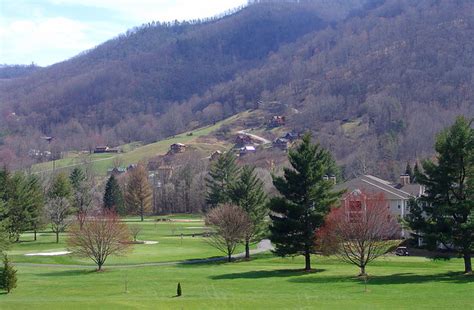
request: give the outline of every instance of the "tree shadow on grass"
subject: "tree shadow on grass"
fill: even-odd
[[[44,273],[37,274],[40,276],[48,277],[67,276],[81,276],[90,274],[95,273],[97,273],[95,269],[81,269],[77,270],[68,270],[52,272]]]
[[[465,275],[461,272],[449,272],[438,274],[422,275],[411,273],[402,273],[380,276],[375,275],[369,276],[368,285],[385,285],[408,284],[412,284],[434,282],[454,283],[461,284],[474,282],[474,277],[472,276]],[[357,277],[337,276],[330,276],[328,277],[313,277],[290,279],[289,281],[297,283],[318,283],[341,282],[353,282],[361,284],[365,284],[363,280]]]
[[[279,270],[267,270],[253,271],[237,273],[233,273],[211,276],[209,278],[214,280],[246,279],[273,278],[276,277],[288,277],[309,275],[325,271],[325,269],[315,269],[310,272],[300,269],[283,269]]]

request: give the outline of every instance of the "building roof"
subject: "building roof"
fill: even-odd
[[[244,147],[243,147],[239,150],[244,151],[256,151],[255,147],[253,146],[246,146]]]
[[[413,196],[416,197],[418,197],[424,194],[424,188],[422,185],[418,184],[407,184],[400,187],[398,188],[401,190],[408,193]]]
[[[336,190],[346,190],[350,192],[357,190],[365,191],[369,193],[378,193],[382,192],[385,196],[386,199],[391,200],[408,199],[414,195],[409,192],[399,189],[398,189],[391,185],[391,183],[385,180],[369,175],[364,175],[359,177],[337,185],[335,187]]]
[[[288,143],[289,141],[288,139],[284,138],[278,138],[274,140],[274,143]]]

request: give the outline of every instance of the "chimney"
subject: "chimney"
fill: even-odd
[[[400,184],[403,186],[410,184],[410,176],[407,174],[403,174],[401,175],[400,176]]]

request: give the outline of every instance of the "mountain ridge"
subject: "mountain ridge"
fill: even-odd
[[[81,141],[126,142],[137,140],[152,141],[184,131],[198,124],[209,124],[249,108],[258,108],[269,114],[287,114],[290,128],[313,131],[317,139],[332,150],[343,165],[347,166],[348,173],[381,171],[382,176],[393,176],[402,162],[430,155],[434,134],[459,114],[474,115],[472,101],[474,97],[472,73],[474,62],[470,37],[474,36],[473,2],[468,1],[424,0],[419,2],[386,0],[358,2],[357,10],[351,10],[344,19],[323,20],[314,12],[302,12],[305,6],[262,4],[231,16],[226,22],[232,25],[237,39],[224,42],[246,42],[240,46],[229,45],[228,53],[214,53],[226,48],[219,35],[214,41],[197,40],[212,37],[211,29],[220,35],[229,33],[230,29],[214,23],[200,36],[179,37],[181,42],[173,41],[173,47],[160,54],[162,67],[153,71],[154,55],[149,53],[135,54],[124,70],[114,61],[92,74],[87,72],[73,78],[64,94],[76,102],[71,111],[60,111],[66,108],[56,101],[57,111],[51,108],[55,99],[41,92],[32,97],[43,97],[47,105],[37,105],[35,115],[22,98],[23,110],[4,109],[3,116],[15,112],[17,122],[45,124],[28,130],[54,134],[68,141],[64,148],[80,148]],[[314,29],[298,33],[289,40],[277,40],[277,46],[266,45],[261,53],[250,49],[258,42],[267,41],[256,36],[246,41],[241,37],[250,30],[258,28],[262,12],[288,17],[286,27],[312,19]],[[124,95],[100,105],[89,105],[103,94],[103,90]],[[357,139],[347,133],[347,122],[360,123]],[[209,82],[207,76],[216,74],[212,83],[200,86],[185,80],[190,73],[198,83]],[[10,115],[8,130],[10,135],[21,134]],[[199,59],[207,59],[207,66],[196,66],[195,57],[200,51]],[[198,47],[206,42],[214,52],[208,55]],[[177,50],[182,57],[175,67],[170,66]],[[63,70],[78,59],[54,68]],[[274,38],[275,33],[262,31],[261,35]],[[155,36],[151,27],[140,30]],[[176,68],[165,79],[162,73]],[[375,155],[365,150],[364,146],[376,150]],[[156,98],[164,98],[158,110]],[[62,120],[61,115],[68,112],[72,116]],[[27,121],[23,118],[23,112],[31,114]],[[248,51],[252,57],[247,63],[245,56]],[[47,116],[40,115],[42,110],[49,111]],[[220,67],[231,64],[238,68]],[[170,84],[160,86],[160,80]],[[142,79],[135,79],[139,72]],[[180,96],[170,95],[173,91]],[[244,16],[240,21],[236,16]]]

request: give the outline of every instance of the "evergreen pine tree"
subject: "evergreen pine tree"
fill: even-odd
[[[178,297],[182,295],[182,291],[181,287],[180,282],[178,282],[177,289],[177,295]]]
[[[32,214],[30,212],[34,203],[33,198],[30,192],[26,178],[22,173],[18,172],[9,178],[6,187],[6,202],[5,227],[8,231],[10,240],[15,242],[19,241],[20,234],[29,229],[30,227]]]
[[[0,254],[4,251],[8,249],[10,243],[9,240],[9,236],[7,231],[5,227],[5,222],[2,218],[2,220],[0,220]],[[5,203],[1,200],[0,201],[0,214],[3,214],[4,212],[5,207]]]
[[[29,229],[32,229],[34,233],[34,240],[37,241],[37,233],[38,229],[42,226],[43,220],[43,216],[45,200],[42,186],[38,177],[34,175],[29,175],[26,179],[28,190],[28,194],[30,202],[28,211],[30,223],[29,224]]]
[[[417,183],[417,177],[421,172],[420,167],[419,169],[418,161],[416,161],[414,166],[413,175],[413,180],[410,181],[413,183]]]
[[[311,143],[311,136],[308,134],[303,137],[301,144],[295,149],[289,151],[289,162],[293,168],[284,168],[284,177],[274,177],[273,183],[282,196],[272,198],[269,203],[269,208],[271,212],[270,238],[275,247],[275,252],[278,256],[305,255],[305,271],[311,270],[311,264],[310,255],[313,251],[313,247],[316,229],[322,226],[325,218],[331,207],[338,199],[342,193],[333,191],[333,183],[325,178],[326,174],[334,167],[334,162],[329,152],[319,146]]]
[[[425,186],[425,195],[412,202],[410,210],[411,212],[407,219],[412,229],[421,233],[428,246],[435,248],[441,243],[457,251],[464,257],[465,273],[472,273],[471,257],[474,246],[473,240],[474,230],[474,131],[472,127],[473,121],[459,116],[454,124],[440,133],[437,137],[435,147],[437,154],[437,161],[425,160],[422,165],[424,173],[418,172],[416,175],[418,183]]]
[[[410,178],[410,182],[412,182],[414,178],[414,173],[412,168],[410,164],[411,163],[407,161],[405,172],[405,175],[408,175]]]
[[[53,179],[49,189],[47,195],[49,199],[60,198],[64,198],[69,199],[71,198],[72,190],[71,184],[69,179],[65,174],[61,173],[60,173],[56,175],[55,175]]]
[[[106,184],[103,200],[103,207],[110,210],[114,210],[121,215],[125,215],[123,195],[122,191],[114,175],[111,175]]]
[[[70,174],[69,179],[71,184],[72,192],[72,206],[76,212],[85,214],[89,207],[92,201],[92,197],[89,184],[88,184],[86,175],[81,168],[76,167]]]
[[[230,191],[233,184],[234,184],[239,173],[239,169],[236,163],[236,158],[234,154],[230,152],[227,152],[218,157],[218,159],[211,165],[208,177],[206,179],[207,193],[206,202],[208,206],[212,208],[220,204],[231,202],[230,195]]]
[[[6,188],[8,173],[6,169],[0,169],[0,254],[7,249],[9,244],[9,238],[8,233],[6,229],[6,218],[7,214],[6,205]]]
[[[84,182],[86,181],[86,177],[82,169],[77,167],[73,169],[69,177],[71,185],[73,189],[79,189]]]
[[[3,264],[3,269],[1,273],[0,280],[0,288],[7,291],[7,293],[10,293],[12,289],[16,288],[17,279],[16,276],[16,272],[17,272],[13,267],[9,261],[7,255],[4,255]]]
[[[268,209],[266,203],[267,197],[263,189],[264,185],[262,181],[257,176],[255,172],[255,168],[250,166],[244,166],[237,180],[231,188],[230,195],[232,202],[242,208],[248,215],[252,223],[252,229],[248,231],[245,237],[245,258],[250,258],[250,250],[249,248],[250,242],[259,240],[266,231],[267,227],[265,219],[268,213]]]

